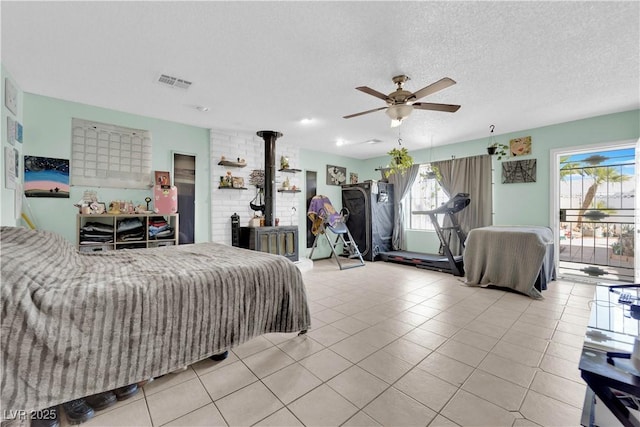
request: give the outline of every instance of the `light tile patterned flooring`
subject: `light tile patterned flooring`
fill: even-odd
[[[315,261],[313,270],[303,273],[312,316],[312,328],[305,337],[294,334],[267,334],[235,348],[224,362],[200,361],[181,373],[167,375],[148,384],[139,395],[101,412],[82,426],[223,426],[227,425],[304,426],[579,426],[585,388],[577,367],[589,312],[588,303],[594,291],[591,285],[562,281],[552,282],[541,301],[504,291],[464,286],[459,279],[451,275],[390,263],[367,263],[365,267],[340,271],[333,260]]]

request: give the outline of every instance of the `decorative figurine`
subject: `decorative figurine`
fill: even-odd
[[[289,167],[289,161],[288,157],[282,155],[280,161],[281,169],[288,169]]]

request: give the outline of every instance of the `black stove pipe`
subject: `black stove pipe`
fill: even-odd
[[[265,222],[265,226],[273,226],[274,222],[275,200],[274,192],[276,171],[275,160],[276,162],[276,150],[275,145],[276,139],[283,136],[283,134],[279,132],[266,130],[256,132],[258,136],[264,139],[265,143],[264,159],[265,167],[264,198],[265,212],[264,210]]]

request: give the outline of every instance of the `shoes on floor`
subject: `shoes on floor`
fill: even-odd
[[[154,380],[154,377],[152,377],[146,380],[141,381],[137,383],[138,388],[141,388],[148,384]]]
[[[30,422],[30,427],[57,427],[60,425],[59,418],[58,406],[54,406],[43,410],[33,412]]]
[[[126,400],[127,399],[133,396],[137,393],[139,389],[138,385],[135,383],[129,385],[118,388],[114,390],[113,391],[118,401]]]
[[[24,417],[13,417],[15,418],[7,419],[3,419],[0,423],[0,427],[29,427],[29,421]]]
[[[217,354],[210,356],[210,359],[214,361],[221,361],[227,358],[229,353],[229,351],[225,351],[225,352]]]
[[[95,394],[84,398],[87,404],[92,407],[95,411],[99,411],[107,408],[113,405],[117,402],[117,398],[115,393],[111,391]]]
[[[63,408],[67,418],[70,424],[79,424],[84,422],[94,417],[95,413],[91,406],[88,405],[84,399],[77,399],[64,403],[63,404]]]

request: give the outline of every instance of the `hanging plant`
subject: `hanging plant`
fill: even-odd
[[[500,160],[504,157],[506,157],[509,147],[506,145],[499,143],[495,142],[487,147],[487,151],[489,155],[498,155],[497,159]]]
[[[493,134],[495,125],[490,125],[490,136],[489,143],[487,147],[487,151],[489,155],[498,155],[497,159],[500,160],[507,155],[509,148],[507,145],[499,143],[495,138]]]
[[[398,173],[403,174],[407,170],[413,165],[413,158],[409,154],[407,149],[404,147],[399,149],[395,148],[387,153],[391,157],[391,161],[389,165],[389,169],[385,171],[385,177],[389,178],[388,177],[394,173]]]

